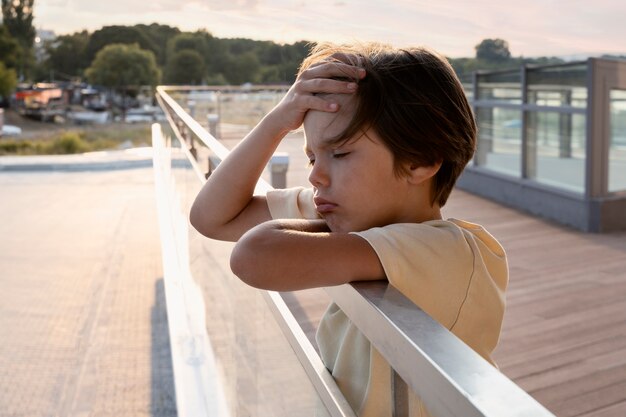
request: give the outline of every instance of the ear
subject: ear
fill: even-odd
[[[429,166],[424,166],[413,163],[409,163],[408,176],[408,181],[412,184],[417,185],[422,184],[437,174],[442,165],[442,161],[438,161],[438,162]]]

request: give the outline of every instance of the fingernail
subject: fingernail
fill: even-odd
[[[359,74],[361,77],[365,76],[366,72],[366,70],[362,68],[359,68]]]
[[[348,89],[351,90],[356,90],[357,88],[357,84],[355,83],[348,83],[347,86]]]
[[[335,111],[333,110],[337,110],[338,106],[336,103],[330,103],[329,105],[329,109]]]

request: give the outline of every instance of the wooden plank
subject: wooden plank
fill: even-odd
[[[622,417],[626,416],[626,401],[623,401],[595,410],[589,413],[585,414],[586,417]]]

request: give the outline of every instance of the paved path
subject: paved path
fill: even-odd
[[[163,287],[159,239],[153,185],[153,174],[150,168],[123,169],[75,172],[0,172],[0,346],[0,416],[72,416],[95,415],[136,416],[175,416],[176,411]]]

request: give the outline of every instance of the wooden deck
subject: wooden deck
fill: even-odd
[[[559,417],[626,417],[626,232],[607,234],[587,234],[546,221],[456,189],[443,211],[444,216],[463,219],[481,224],[503,244],[509,258],[510,278],[503,332],[495,357],[501,370],[536,399]],[[321,289],[285,294],[286,298],[311,339],[329,300]],[[302,142],[298,139],[284,141],[278,149],[289,153],[291,159],[287,186],[306,185],[306,161],[301,150]]]
[[[445,210],[445,216],[464,219],[482,224],[504,245],[509,258],[510,278],[503,332],[495,357],[501,371],[559,417],[626,417],[626,232],[600,235],[586,234],[552,224],[456,189]],[[311,337],[328,300],[317,290],[294,293],[285,296]]]
[[[455,191],[446,212],[446,216],[463,218],[482,224],[501,241],[509,257],[510,277],[503,333],[495,357],[502,371],[558,416],[626,417],[626,232],[607,234],[586,234],[553,224],[485,200],[461,191]]]

